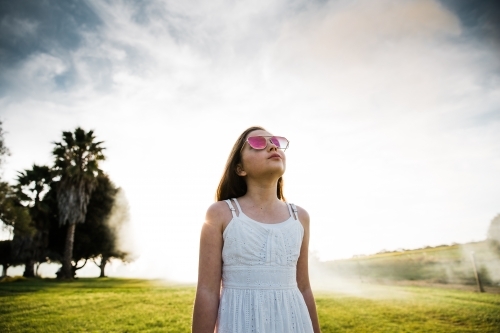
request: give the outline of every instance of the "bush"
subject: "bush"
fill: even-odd
[[[16,282],[20,282],[28,280],[25,277],[21,276],[16,276],[12,277],[8,276],[4,276],[6,277],[0,278],[0,283]]]

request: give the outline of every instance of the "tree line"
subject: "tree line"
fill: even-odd
[[[104,277],[106,264],[112,259],[131,261],[131,254],[124,250],[119,238],[121,229],[128,220],[128,205],[124,194],[100,168],[100,162],[105,160],[103,141],[97,141],[93,131],[86,131],[79,127],[72,132],[63,132],[61,141],[53,142],[53,165],[47,166],[34,164],[30,169],[19,171],[14,186],[0,179],[0,219],[3,223],[3,228],[11,231],[12,239],[0,241],[0,263],[3,267],[2,277],[7,276],[7,269],[12,266],[24,265],[24,277],[34,277],[38,275],[38,268],[43,263],[62,263],[61,267],[57,273],[57,277],[63,279],[73,279],[76,275],[76,271],[84,267],[90,259],[100,268],[100,277]],[[0,121],[0,169],[9,153],[4,141],[4,133]]]

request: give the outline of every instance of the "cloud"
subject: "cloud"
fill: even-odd
[[[95,129],[100,140],[105,140],[109,157],[104,166],[115,182],[126,190],[131,205],[131,221],[141,254],[135,270],[150,276],[190,276],[195,271],[199,226],[233,141],[246,126],[259,124],[290,138],[286,184],[287,197],[310,210],[313,222],[311,247],[324,259],[401,247],[405,248],[482,238],[488,222],[497,212],[500,136],[500,82],[494,70],[500,60],[488,41],[475,36],[476,30],[450,4],[436,1],[259,1],[245,2],[223,1],[88,1],[74,6],[43,3],[13,10],[0,21],[11,30],[5,53],[18,58],[0,73],[4,88],[0,106],[7,134],[7,143],[13,152],[7,175],[35,163],[50,163],[50,143],[63,131],[79,126]],[[165,253],[166,267],[158,266],[156,253]],[[206,147],[207,138],[219,144]],[[27,46],[17,47],[16,38]]]
[[[493,0],[482,0],[478,1],[460,0],[440,0],[441,3],[452,11],[460,20],[463,26],[466,27],[467,33],[470,37],[479,39],[482,43],[486,42],[497,48],[500,47],[500,2]]]
[[[51,57],[58,58],[67,65],[66,75],[71,75],[71,65],[70,56],[71,52],[81,47],[85,33],[96,31],[100,25],[99,19],[86,3],[81,1],[48,2],[32,1],[17,1],[13,2],[3,2],[0,6],[0,24],[2,28],[0,34],[0,98],[13,91],[18,84],[10,85],[11,80],[18,70],[23,71],[25,67],[24,63],[32,61],[39,54],[45,54]],[[57,84],[63,79],[59,76],[53,78]],[[25,82],[29,82],[29,77]]]

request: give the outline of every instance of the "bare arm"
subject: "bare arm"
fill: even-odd
[[[297,281],[298,287],[303,296],[312,322],[313,328],[315,333],[320,333],[320,329],[316,306],[309,279],[308,268],[308,256],[309,234],[309,224],[310,220],[307,211],[299,207],[298,209],[299,218],[304,228],[304,235],[299,258],[297,264]]]
[[[223,240],[222,235],[224,224],[230,220],[230,215],[229,210],[224,202],[217,202],[208,209],[205,222],[202,228],[200,242],[198,281],[193,313],[192,333],[213,333],[216,324],[220,295],[222,268],[222,252]],[[229,219],[227,215],[229,212]]]

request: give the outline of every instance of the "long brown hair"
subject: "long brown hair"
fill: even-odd
[[[256,130],[266,130],[259,126],[253,126],[245,130],[236,141],[227,160],[223,175],[219,183],[216,193],[216,201],[226,200],[228,199],[240,197],[246,194],[247,190],[247,186],[244,177],[239,176],[236,172],[237,165],[241,162],[241,151],[244,144],[246,142],[246,138],[249,133]],[[277,184],[277,198],[285,202],[285,198],[283,192],[283,178],[279,177]]]

